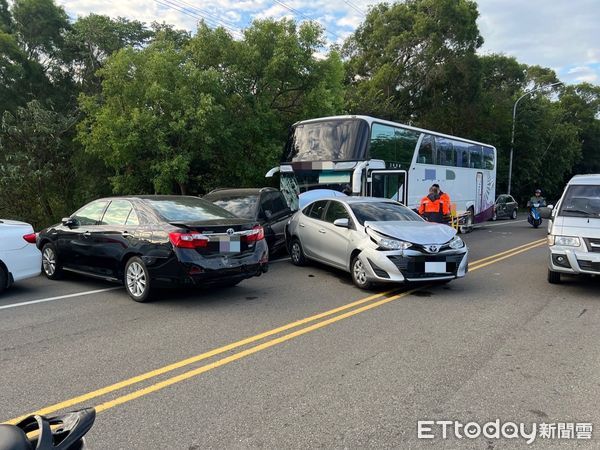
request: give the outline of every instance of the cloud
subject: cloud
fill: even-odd
[[[569,69],[566,74],[571,77],[575,82],[580,83],[584,82],[593,83],[597,82],[599,79],[598,73],[592,68],[588,66],[580,66]]]

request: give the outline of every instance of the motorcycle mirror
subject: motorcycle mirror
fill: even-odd
[[[550,204],[546,207],[548,207],[548,209],[552,210],[554,207],[554,205]]]

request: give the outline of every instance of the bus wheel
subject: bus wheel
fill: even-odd
[[[467,215],[464,220],[465,223],[459,227],[459,230],[461,234],[463,234],[470,233],[473,229],[474,216],[474,212],[472,208],[468,208]]]

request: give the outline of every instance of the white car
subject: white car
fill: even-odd
[[[36,246],[36,235],[31,225],[23,222],[8,220],[0,220],[0,293],[15,282],[25,279],[38,276],[41,271],[41,264],[42,258],[41,253]]]

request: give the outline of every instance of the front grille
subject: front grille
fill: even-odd
[[[600,239],[583,238],[587,247],[590,252],[600,253]]]
[[[459,267],[464,255],[436,255],[408,256],[392,255],[387,257],[393,262],[398,269],[406,278],[433,278],[443,276],[451,275],[455,274]],[[447,272],[443,273],[425,273],[425,262],[445,262],[446,266]]]
[[[583,270],[589,271],[600,272],[600,262],[595,262],[584,260],[578,260],[579,267]]]

